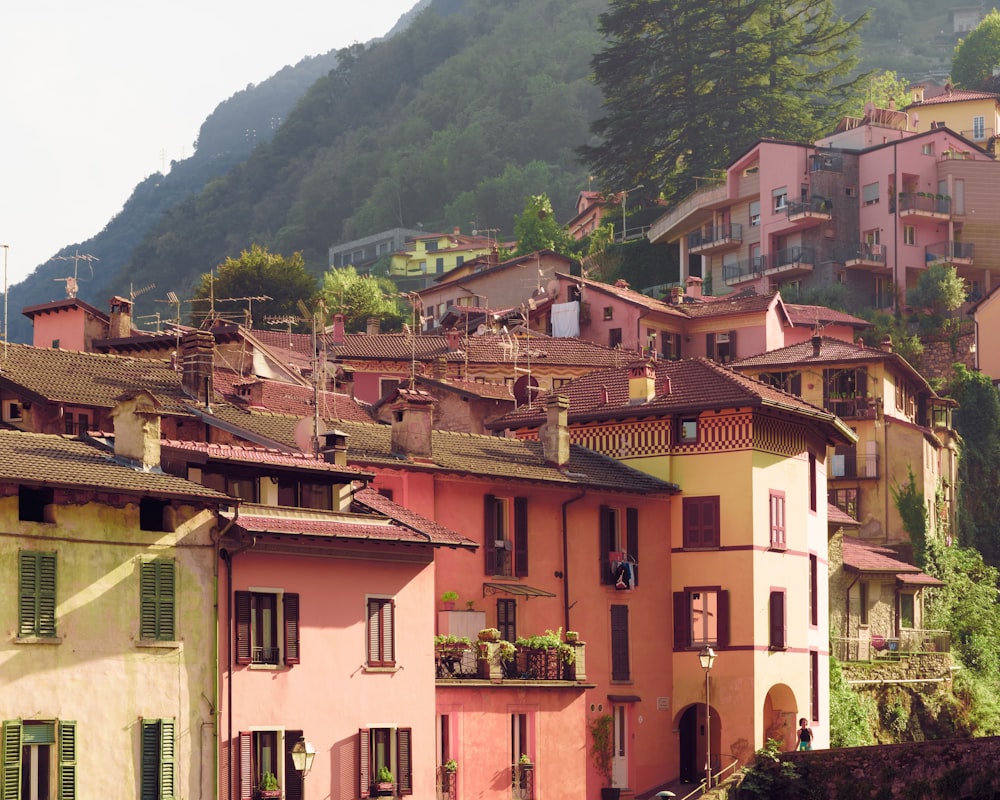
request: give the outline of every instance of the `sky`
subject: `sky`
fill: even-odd
[[[95,236],[124,205],[134,186],[151,174],[169,169],[170,162],[191,156],[201,124],[222,100],[304,58],[384,35],[418,0],[281,0],[173,0],[169,3],[138,0],[32,0],[3,3],[0,13],[0,244],[6,247],[8,286],[17,283],[64,247]]]

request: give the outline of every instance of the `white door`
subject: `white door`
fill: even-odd
[[[628,787],[627,713],[626,713],[627,705],[615,705],[613,709],[614,723],[614,756],[612,774],[612,786],[617,787]]]

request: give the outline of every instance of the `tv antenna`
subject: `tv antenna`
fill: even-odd
[[[156,299],[155,302],[160,303],[167,303],[175,307],[176,311],[174,322],[179,326],[181,321],[181,313],[180,309],[183,302],[174,291],[169,291],[167,294],[166,299]]]
[[[134,302],[135,298],[155,288],[157,284],[153,283],[139,289],[134,289],[130,282],[130,288],[129,299]]]
[[[92,262],[101,260],[97,257],[90,254],[81,254],[77,251],[71,256],[54,256],[52,260],[69,261],[74,261],[74,273],[72,277],[56,278],[53,280],[65,283],[67,297],[72,298],[76,298],[79,288],[78,279],[79,262],[83,261],[88,265],[92,278],[93,272]]]

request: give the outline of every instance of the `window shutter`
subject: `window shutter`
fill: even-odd
[[[370,730],[366,728],[360,728],[359,733],[358,747],[359,753],[359,798],[367,798],[370,796],[371,783],[371,768],[370,757],[371,753],[370,738]]]
[[[633,560],[632,567],[633,587],[638,585],[639,540],[638,519],[638,510],[635,508],[626,508],[626,551],[631,555]]]
[[[736,356],[737,332],[733,330],[729,332],[729,360],[736,360]]]
[[[683,504],[684,546],[690,548],[714,547],[719,545],[719,496],[695,498],[685,498]]]
[[[599,521],[600,531],[599,535],[600,559],[600,584],[611,584],[613,580],[609,554],[617,548],[614,539],[611,510],[609,506],[601,505],[599,511]]]
[[[140,591],[141,595],[140,616],[140,638],[147,639],[173,640],[175,636],[175,561],[166,559],[143,561],[140,567]]]
[[[235,618],[235,637],[236,663],[242,665],[251,663],[251,638],[250,634],[251,618],[251,597],[250,592],[237,590],[234,594]]]
[[[684,591],[673,592],[674,636],[674,650],[681,650],[691,647],[691,627],[689,599],[689,594]]]
[[[300,664],[300,636],[299,613],[299,593],[285,593],[284,598],[284,663],[288,665]]]
[[[497,618],[498,622],[497,626],[501,633],[501,639],[511,642],[514,642],[516,638],[516,601],[509,599],[498,599],[497,604]]]
[[[367,612],[368,640],[368,651],[367,658],[369,665],[373,665],[377,664],[381,661],[380,652],[379,601],[374,599],[369,599]]]
[[[285,749],[284,768],[284,793],[285,800],[303,800],[303,781],[302,774],[295,768],[291,750],[304,734],[301,730],[286,730],[284,740]]]
[[[792,375],[791,382],[791,393],[801,397],[802,393],[802,376],[800,372],[797,372]]]
[[[496,527],[495,504],[495,496],[487,493],[484,497],[484,547],[486,560],[485,565],[485,575],[490,576],[496,574],[496,548],[495,543],[497,532]]]
[[[400,795],[413,795],[412,780],[412,761],[411,752],[412,732],[411,728],[398,728],[397,733],[397,771],[398,791]]]
[[[708,358],[714,360],[715,358],[715,334],[706,334],[706,354]]]
[[[175,800],[175,770],[176,748],[175,723],[173,719],[165,719],[160,721],[160,743],[159,762],[160,794],[158,800]]]
[[[59,721],[59,732],[58,754],[59,762],[58,787],[58,800],[76,800],[77,795],[76,788],[76,721]]]
[[[141,768],[140,791],[141,800],[159,800],[159,755],[160,745],[159,722],[155,720],[143,719],[141,725]]]
[[[730,616],[729,591],[719,591],[717,595],[717,611],[718,615],[717,632],[718,647],[723,648],[728,647],[730,643]]]
[[[628,605],[611,605],[611,636],[612,658],[612,680],[630,680],[628,624]]]
[[[56,553],[39,553],[39,583],[37,632],[39,636],[56,636],[55,610],[56,602]]]
[[[394,630],[395,600],[388,600],[383,607],[384,645],[384,659],[390,666],[395,664]]]
[[[19,800],[21,780],[22,724],[20,720],[9,720],[3,722],[2,745],[3,753],[2,794],[2,800]]]
[[[785,641],[786,631],[785,620],[784,593],[779,591],[771,591],[769,599],[770,643],[771,649],[781,649],[785,647]]]
[[[253,794],[252,743],[252,734],[248,732],[239,732],[239,800],[252,800]]]
[[[528,520],[527,497],[514,497],[514,537],[515,577],[528,577]]]
[[[56,553],[50,552],[20,551],[19,556],[19,576],[20,580],[19,601],[19,636],[55,636],[56,568]]]

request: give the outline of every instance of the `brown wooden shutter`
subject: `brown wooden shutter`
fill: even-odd
[[[785,623],[785,596],[783,592],[777,591],[771,591],[769,598],[769,613],[770,635],[769,646],[773,649],[783,649],[785,645],[786,628]]]
[[[362,727],[359,731],[358,743],[359,757],[359,798],[367,798],[370,796],[371,784],[371,764],[370,759],[371,753],[370,730]]]
[[[614,539],[614,532],[612,522],[612,516],[610,507],[606,505],[601,505],[599,511],[599,544],[600,584],[611,584],[613,580],[609,553],[617,548]]]
[[[518,577],[528,577],[528,508],[527,497],[514,497],[514,575]]]
[[[736,360],[737,356],[736,344],[737,340],[737,332],[734,330],[729,332],[729,345],[728,349],[729,355],[727,360],[732,361]]]
[[[300,664],[300,656],[299,593],[285,593],[284,598],[284,664],[289,665]]]
[[[380,629],[380,602],[376,599],[369,599],[367,605],[367,622],[368,646],[367,661],[370,666],[381,664]]]
[[[714,360],[715,358],[715,334],[706,334],[706,354],[708,358]]]
[[[497,570],[496,555],[496,547],[495,543],[497,534],[495,508],[495,496],[487,493],[484,497],[484,539],[485,561],[485,575],[490,576],[495,575]]]
[[[632,587],[638,586],[639,538],[638,513],[637,508],[626,508],[626,550],[632,557]]]
[[[730,614],[729,591],[719,591],[717,597],[717,611],[718,615],[717,632],[718,647],[723,648],[728,647],[730,643]]]
[[[292,756],[292,750],[304,733],[300,730],[286,730],[284,740],[284,793],[285,800],[303,800],[303,782],[302,773],[295,768]]]
[[[251,624],[251,593],[246,591],[235,591],[234,598],[235,639],[236,663],[241,665],[250,664],[252,659],[250,630]]]
[[[791,392],[797,396],[802,396],[802,377],[801,372],[797,372],[792,375],[791,382]]]
[[[612,659],[612,680],[630,680],[629,652],[628,605],[611,605],[611,637]]]
[[[252,743],[252,734],[248,732],[239,732],[239,800],[252,800],[253,796]]]
[[[400,795],[413,795],[412,771],[412,730],[408,728],[398,728],[397,733],[397,787]]]
[[[691,633],[690,604],[689,593],[684,591],[673,592],[674,636],[674,650],[683,650],[691,647]]]
[[[497,604],[497,618],[498,622],[497,626],[501,633],[501,638],[510,642],[514,642],[516,637],[516,601],[509,599],[498,599]]]

